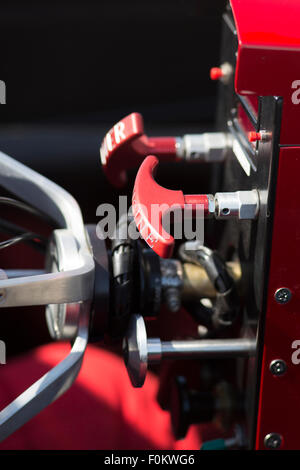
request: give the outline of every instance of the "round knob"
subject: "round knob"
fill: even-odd
[[[125,337],[123,341],[123,355],[125,363],[131,382],[134,387],[142,387],[146,378],[148,362],[147,334],[143,317],[139,315],[132,315],[129,323],[127,335]]]
[[[223,77],[223,72],[221,68],[222,67],[212,67],[210,71],[210,78],[213,80],[217,80]]]

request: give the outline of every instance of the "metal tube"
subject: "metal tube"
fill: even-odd
[[[255,355],[256,349],[256,340],[242,338],[240,339],[215,339],[199,340],[169,341],[161,342],[161,354],[162,358],[168,358],[172,359],[179,358],[191,358],[195,357],[212,358],[219,357],[223,358],[234,357],[242,357]],[[149,341],[153,341],[154,337],[152,340],[148,339],[148,362],[152,362],[152,343],[149,350]],[[156,352],[153,356],[156,360],[157,354]]]
[[[161,359],[162,355],[162,344],[163,344],[159,338],[149,338],[147,341],[147,351],[148,359],[151,358],[151,363],[159,363]]]

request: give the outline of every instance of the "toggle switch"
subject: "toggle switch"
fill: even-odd
[[[157,158],[153,156],[148,156],[143,162],[139,169],[136,177],[132,200],[132,210],[136,225],[141,235],[148,245],[160,256],[164,258],[169,258],[172,254],[175,242],[174,237],[167,233],[163,226],[163,220],[165,215],[171,212],[181,211],[187,209],[187,214],[193,216],[201,215],[205,218],[213,216],[219,219],[231,218],[246,219],[255,219],[258,213],[259,203],[258,194],[256,190],[244,191],[239,191],[231,193],[218,193],[214,196],[210,194],[190,195],[185,195],[180,191],[170,190],[159,185],[154,179],[154,172],[159,162]]]
[[[132,113],[120,121],[108,131],[102,142],[100,150],[101,161],[104,172],[108,180],[113,186],[121,188],[126,184],[127,180],[126,172],[131,169],[136,168],[140,165],[146,156],[150,154],[154,155],[160,160],[167,162],[185,160],[189,161],[220,162],[224,160],[228,149],[232,144],[232,140],[229,134],[221,132],[215,132],[199,134],[188,134],[182,137],[147,137],[144,132],[143,117],[138,113]]]

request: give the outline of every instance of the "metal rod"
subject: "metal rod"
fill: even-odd
[[[240,339],[215,339],[199,340],[169,341],[161,342],[158,338],[153,338],[148,340],[147,344],[148,348],[148,362],[158,361],[158,358],[191,358],[195,357],[212,358],[219,357],[223,358],[234,357],[242,357],[255,355],[256,349],[256,340],[242,338]]]

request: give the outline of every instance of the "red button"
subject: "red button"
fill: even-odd
[[[252,131],[248,133],[248,139],[250,142],[254,142],[262,140],[262,136],[260,132],[258,132]]]
[[[210,78],[213,80],[217,80],[223,77],[224,74],[221,68],[219,67],[212,67],[210,71]]]

